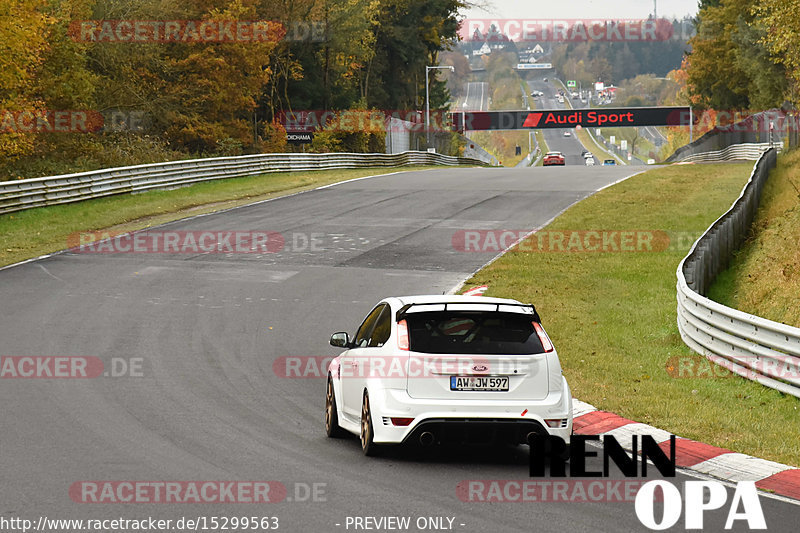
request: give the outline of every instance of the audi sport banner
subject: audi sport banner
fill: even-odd
[[[577,126],[585,127],[668,126],[688,126],[690,122],[690,107],[640,107],[638,108],[592,108],[568,110],[497,111],[493,112],[459,112],[451,113],[451,122],[457,131],[473,130],[504,130],[527,129],[573,128]]]

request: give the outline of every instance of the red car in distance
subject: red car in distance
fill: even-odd
[[[544,155],[543,161],[543,166],[550,166],[554,165],[565,166],[565,158],[562,153],[558,152],[549,152]]]

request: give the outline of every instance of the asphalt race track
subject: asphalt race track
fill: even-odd
[[[490,92],[488,88],[489,84],[485,82],[468,82],[462,107],[462,111],[487,111],[489,106],[489,96]]]
[[[564,129],[542,129],[549,151],[560,151],[565,157],[566,166],[577,165],[585,165],[585,160],[580,154],[585,149],[575,135],[572,128]],[[540,110],[567,109],[566,105],[558,103],[555,90],[552,84],[536,79],[528,82],[530,90],[539,90],[545,95],[537,98],[529,97],[530,101],[535,103],[536,109]],[[594,154],[596,166],[602,163],[602,154]],[[565,131],[571,132],[571,137],[563,137]]]
[[[561,151],[565,156],[567,165],[585,165],[585,160],[580,154],[585,149],[576,136],[574,128],[566,129],[542,129],[549,151]],[[558,103],[556,96],[557,92],[552,83],[543,81],[542,77],[528,81],[531,90],[537,90],[543,92],[545,96],[529,99],[536,104],[536,109],[543,110],[568,109],[567,105]],[[601,165],[607,157],[604,152],[593,151],[596,165]],[[572,99],[567,93],[566,97],[574,108],[580,108],[588,106],[577,99]],[[643,165],[640,160],[633,158],[630,164],[635,165]],[[563,137],[565,131],[571,132],[571,137]]]
[[[452,249],[452,235],[462,229],[534,229],[594,191],[636,171],[625,167],[588,168],[569,164],[563,168],[493,169],[452,169],[400,173],[356,181],[166,225],[160,229],[172,231],[261,230],[280,232],[287,243],[282,251],[270,254],[60,254],[0,271],[0,296],[6,308],[0,326],[2,356],[97,356],[111,369],[111,360],[141,363],[140,375],[86,379],[3,379],[0,383],[0,472],[0,516],[70,518],[280,517],[280,531],[305,532],[347,531],[347,517],[411,516],[413,532],[417,517],[451,517],[455,531],[538,532],[643,531],[631,503],[487,503],[462,501],[455,492],[460,482],[477,479],[528,479],[528,447],[444,449],[421,454],[396,449],[378,458],[363,458],[357,439],[328,440],[323,429],[324,380],[320,378],[289,379],[276,374],[272,363],[284,356],[324,356],[338,353],[327,342],[332,331],[353,330],[375,302],[387,295],[446,292],[497,253],[465,253]],[[85,480],[128,481],[279,481],[289,490],[284,502],[263,504],[172,504],[74,503],[69,488]],[[797,506],[764,497],[760,499],[771,531],[779,531],[797,517]],[[707,531],[722,531],[728,508],[706,515]],[[316,499],[305,489],[318,483]],[[679,473],[677,482],[693,479]]]

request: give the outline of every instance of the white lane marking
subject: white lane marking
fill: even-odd
[[[757,481],[786,470],[793,469],[789,466],[739,453],[734,452],[723,454],[694,465],[691,469],[735,482],[740,481]]]
[[[241,281],[247,281],[263,283],[281,283],[300,273],[300,271],[265,270],[253,271],[242,268],[221,267],[216,265],[203,265],[202,267],[193,271],[193,276],[200,278],[234,282]],[[167,266],[145,266],[138,271],[140,276],[170,275],[174,274],[185,275],[185,267]]]
[[[43,270],[47,275],[59,281],[66,283],[63,279],[53,274],[46,268],[42,265],[41,264],[37,264],[37,266]]]
[[[577,418],[581,416],[585,415],[598,410],[597,408],[592,405],[585,402],[581,401],[576,398],[572,398],[573,412],[573,418]]]
[[[464,295],[469,296],[482,296],[485,291],[489,289],[487,285],[482,285],[469,289],[468,291],[464,292]]]
[[[703,480],[711,480],[719,482],[729,488],[734,489],[736,488],[736,483],[725,479],[722,479],[700,472],[687,468],[678,467],[676,470],[687,476]],[[795,505],[796,506],[800,506],[800,501],[784,496],[761,490],[759,490],[757,495],[761,498],[767,498]]]
[[[602,435],[611,435],[619,441],[626,450],[632,449],[632,435],[650,435],[659,443],[670,440],[671,433],[646,424],[634,422],[606,432]],[[641,450],[641,442],[639,442],[639,450]]]

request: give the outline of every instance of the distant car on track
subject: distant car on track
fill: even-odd
[[[343,332],[333,333],[329,344],[346,349],[328,366],[325,411],[325,429],[329,437],[341,436],[348,432],[359,436],[363,453],[372,456],[377,452],[376,445],[410,443],[428,446],[440,443],[530,443],[535,436],[550,435],[559,437],[569,444],[573,421],[571,391],[563,375],[557,352],[544,330],[535,307],[511,299],[456,295],[427,295],[387,298],[378,303],[363,321],[353,338]]]
[[[607,159],[603,161],[603,166],[615,166],[616,164],[616,160],[612,159]]]
[[[567,131],[564,131],[563,136],[566,137],[571,137],[571,132]]]
[[[565,166],[565,158],[561,152],[549,152],[544,155],[543,161],[543,166],[554,166],[552,165],[561,166]]]

